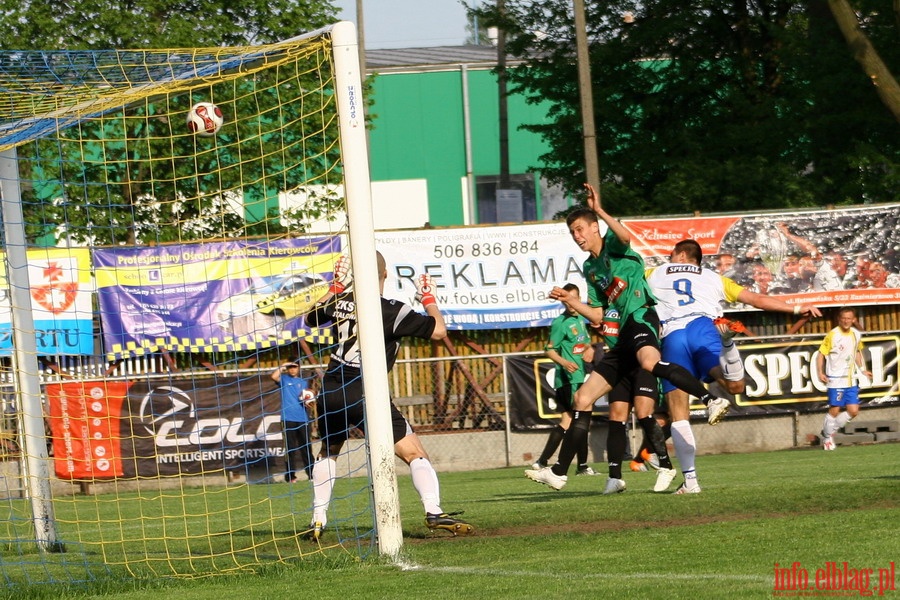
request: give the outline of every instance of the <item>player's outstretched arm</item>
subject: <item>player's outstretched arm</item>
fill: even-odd
[[[766,311],[791,313],[811,317],[821,317],[822,313],[815,305],[811,304],[791,305],[776,297],[756,293],[744,288],[738,295],[738,301]]]
[[[630,243],[631,238],[631,234],[622,224],[619,220],[614,218],[602,209],[600,198],[595,188],[589,183],[584,183],[584,186],[587,191],[587,196],[586,200],[587,206],[597,214],[599,218],[603,220],[616,235],[621,242],[626,244]]]
[[[558,287],[554,287],[549,294],[549,298],[562,302],[569,308],[577,312],[588,320],[591,325],[598,326],[602,323],[603,315],[603,309],[599,307],[594,307],[582,302],[577,293]]]
[[[809,254],[814,259],[818,259],[821,255],[818,248],[814,243],[791,232],[786,223],[782,222],[779,222],[774,225],[786,238],[795,244],[804,252]]]
[[[445,321],[441,312],[437,305],[435,295],[434,297],[435,285],[432,277],[427,274],[422,274],[417,277],[415,281],[417,292],[415,296],[416,301],[421,303],[427,314],[435,319],[435,327],[430,339],[436,341],[444,339],[447,335],[447,330]]]

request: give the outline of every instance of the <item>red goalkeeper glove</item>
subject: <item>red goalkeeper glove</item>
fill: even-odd
[[[415,296],[416,301],[420,302],[424,308],[432,304],[436,304],[436,300],[433,294],[435,287],[433,279],[429,274],[422,274],[415,280],[417,292]]]
[[[341,256],[335,264],[332,283],[329,288],[329,292],[335,295],[343,293],[348,286],[352,283],[352,268],[350,258],[347,254]]]

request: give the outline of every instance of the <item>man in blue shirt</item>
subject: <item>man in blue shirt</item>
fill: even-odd
[[[307,409],[315,404],[316,394],[308,385],[308,381],[300,376],[300,368],[298,362],[292,361],[279,366],[271,374],[271,378],[281,387],[281,413],[284,435],[286,467],[285,480],[290,483],[295,482],[299,471],[306,471],[308,478],[312,480],[312,465],[314,464],[309,437],[309,427],[310,421]]]

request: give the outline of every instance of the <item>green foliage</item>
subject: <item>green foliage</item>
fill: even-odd
[[[59,131],[57,135],[23,144],[18,150],[28,235],[34,240],[54,235],[78,243],[109,244],[153,243],[280,234],[302,230],[303,215],[281,215],[271,208],[279,193],[324,183],[340,152],[336,143],[303,143],[305,133],[323,131],[333,140],[338,139],[333,96],[306,92],[320,89],[322,74],[295,64],[280,67],[277,73],[262,71],[237,82],[204,83],[201,79],[191,91],[148,98]],[[34,81],[23,80],[21,85],[39,89],[45,78],[59,77],[65,85],[84,86],[109,72],[106,49],[240,46],[281,41],[322,27],[336,20],[331,0],[309,3],[278,1],[205,4],[145,1],[100,6],[80,0],[59,5],[27,1],[1,3],[0,22],[5,33],[0,49],[67,49],[47,56],[48,68],[23,69]],[[185,134],[184,117],[192,103],[212,99],[226,114],[226,123],[215,139]],[[156,79],[167,65],[146,65],[142,76],[137,65],[122,64],[123,75],[139,85]],[[320,197],[310,204],[313,213],[332,212],[335,199]],[[74,48],[96,50],[95,60],[108,70],[80,62],[85,55],[68,53]],[[9,53],[2,58],[13,67],[21,55]]]
[[[338,145],[324,146],[304,143],[303,133],[322,130],[322,114],[334,114],[333,95],[311,95],[298,102],[283,102],[292,96],[292,87],[309,83],[311,90],[319,83],[290,65],[279,68],[278,80],[263,71],[247,83],[225,82],[127,107],[61,131],[53,138],[37,140],[18,149],[21,174],[31,184],[22,192],[32,240],[48,232],[49,224],[66,223],[57,235],[79,243],[110,244],[159,243],[281,234],[300,230],[309,213],[284,215],[284,224],[277,210],[265,208],[255,217],[243,214],[245,205],[267,207],[280,192],[328,182],[329,166],[338,162]],[[226,123],[214,139],[187,134],[182,119],[192,104],[200,99],[213,99],[226,115]],[[331,210],[338,199],[320,194],[311,199],[310,210],[316,217]],[[325,126],[331,139],[338,139],[334,119]]]
[[[0,50],[47,50],[63,48],[70,50],[98,49],[183,48],[247,45],[270,43],[290,38],[322,27],[336,21],[336,10],[331,0],[318,0],[311,2],[293,2],[289,0],[211,0],[201,3],[185,0],[143,0],[99,2],[88,0],[75,0],[68,2],[43,2],[39,0],[0,0],[0,28],[4,33],[0,42]]]
[[[586,2],[593,94],[604,204],[615,215],[630,215],[767,209],[900,200],[900,128],[855,61],[824,2],[731,2],[684,0]],[[541,158],[549,165],[544,176],[575,193],[583,181],[583,145],[574,142],[582,137],[576,67],[574,23],[570,0],[506,0],[503,16],[492,5],[476,10],[482,23],[501,26],[507,33],[507,51],[525,60],[528,67],[509,70],[510,89],[551,104],[549,124],[526,127],[544,137],[553,150]],[[857,0],[860,24],[890,68],[900,72],[900,46],[890,0]],[[626,10],[636,16],[632,24],[623,19]]]

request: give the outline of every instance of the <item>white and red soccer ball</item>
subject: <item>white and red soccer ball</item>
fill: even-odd
[[[192,106],[187,115],[187,126],[191,132],[201,136],[213,136],[219,131],[224,123],[224,117],[220,108],[215,104],[208,102],[199,102]]]

